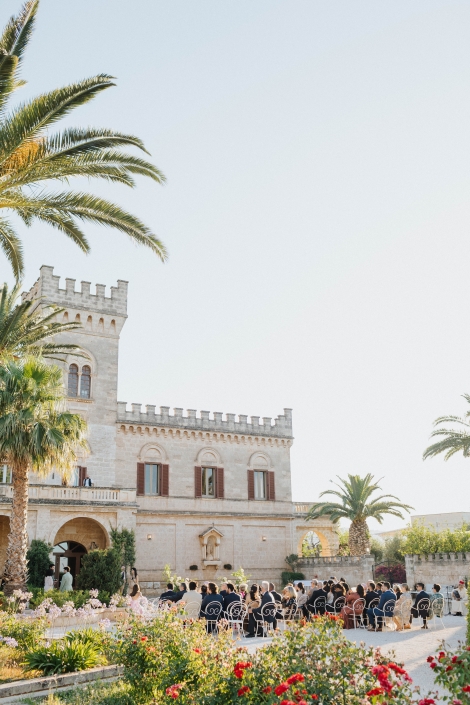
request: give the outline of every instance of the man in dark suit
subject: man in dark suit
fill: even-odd
[[[231,583],[227,583],[227,589],[226,593],[223,597],[223,608],[224,612],[228,612],[227,611],[228,606],[234,602],[241,602],[241,597],[235,591],[235,586]]]
[[[368,581],[367,591],[364,597],[365,602],[365,606],[363,612],[363,622],[366,627],[368,623],[368,616],[367,612],[369,608],[372,601],[378,599],[380,602],[381,593],[376,589],[376,585],[374,581]]]
[[[390,589],[391,587],[389,582],[384,581],[382,584],[382,592],[379,603],[377,607],[369,608],[367,612],[369,623],[368,631],[372,631],[375,630],[375,620],[378,619],[378,624],[377,631],[382,631],[383,616],[393,616],[393,610],[388,606],[386,612],[384,609],[385,604],[391,601],[395,604],[396,600],[396,595],[394,591]]]
[[[217,621],[221,619],[223,612],[223,608],[224,598],[218,593],[218,589],[216,584],[212,582],[209,582],[207,595],[202,599],[200,616],[205,618],[207,623],[207,631],[210,633],[215,630]],[[207,614],[206,610],[209,606],[209,611]],[[220,609],[215,603],[219,603]]]
[[[411,610],[410,625],[414,616],[414,618],[422,617],[423,621],[422,629],[428,629],[427,620],[429,614],[430,600],[429,594],[425,591],[425,587],[423,583],[417,583],[416,585],[417,593],[414,599],[414,604]]]
[[[174,595],[175,595],[174,586],[172,583],[167,583],[167,590],[161,594],[160,599],[161,600],[171,600]]]
[[[275,590],[275,584],[271,582],[269,584],[269,590],[273,596],[275,602],[277,603],[281,603],[282,599],[282,597],[280,593]]]
[[[328,594],[328,583],[324,582],[322,587],[318,587],[317,589],[313,590],[305,605],[302,608],[302,612],[307,619],[311,614],[315,614],[315,612],[322,615],[325,613],[325,609],[326,601]],[[319,598],[324,598],[318,603],[315,607],[315,601]]]
[[[261,611],[263,607],[269,603],[273,604],[274,609],[275,598],[269,590],[269,584],[266,580],[261,583],[261,592],[262,594],[260,608],[254,609],[249,616],[249,632],[246,636],[250,638],[257,636],[257,620],[262,620],[262,615]],[[274,613],[270,614],[264,613],[264,621],[273,624],[274,628],[276,628],[277,621]]]
[[[177,602],[180,600],[184,599],[184,596],[187,591],[187,586],[185,582],[184,582],[180,584],[180,590],[174,594],[171,598],[168,598],[173,602]]]

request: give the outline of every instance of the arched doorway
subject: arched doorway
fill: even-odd
[[[81,565],[81,559],[87,552],[86,548],[81,544],[74,541],[63,541],[63,542],[56,544],[53,549],[53,559],[55,566],[55,578],[58,582],[60,576],[64,571],[64,567],[68,566],[71,572],[75,583],[76,576],[79,574]]]
[[[306,558],[315,557],[320,557],[322,553],[323,549],[321,541],[318,535],[314,530],[309,530],[303,538],[301,546],[301,550],[302,556]]]

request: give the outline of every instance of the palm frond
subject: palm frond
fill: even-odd
[[[0,218],[0,246],[11,266],[14,275],[17,281],[22,277],[24,270],[24,266],[23,251],[21,243],[17,235],[8,221],[4,218]]]
[[[426,448],[423,454],[423,460],[443,454],[445,461],[461,451],[464,457],[470,457],[470,432],[463,430],[458,430],[451,428],[444,428],[440,427],[433,430],[431,434],[431,438],[440,437],[444,436],[444,438]],[[437,418],[434,422],[434,427],[449,423],[470,428],[470,424],[461,417],[452,415],[449,415]],[[470,404],[470,394],[462,394],[463,398]],[[470,418],[470,411],[467,411],[465,416]]]
[[[19,15],[11,17],[4,30],[0,39],[0,47],[5,50],[8,54],[13,55],[21,59],[32,33],[39,4],[39,0],[30,0],[23,5]]]

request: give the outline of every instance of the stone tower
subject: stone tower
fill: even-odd
[[[127,281],[118,280],[117,287],[111,287],[110,296],[105,297],[105,285],[96,284],[96,293],[90,293],[90,282],[81,281],[81,291],[75,291],[76,280],[65,278],[65,289],[60,289],[60,277],[53,274],[53,267],[41,266],[39,278],[28,293],[23,294],[23,300],[35,300],[42,307],[54,304],[66,310],[59,316],[62,321],[79,321],[83,329],[59,336],[60,342],[77,344],[89,355],[89,359],[71,354],[63,365],[65,386],[68,391],[68,407],[71,411],[79,413],[86,419],[89,427],[88,439],[90,447],[90,455],[82,461],[96,486],[115,487],[118,358],[120,333],[127,317]]]

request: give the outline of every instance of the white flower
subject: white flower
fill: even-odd
[[[98,596],[99,592],[97,589],[93,589],[89,591],[90,598],[95,598],[95,600]]]

